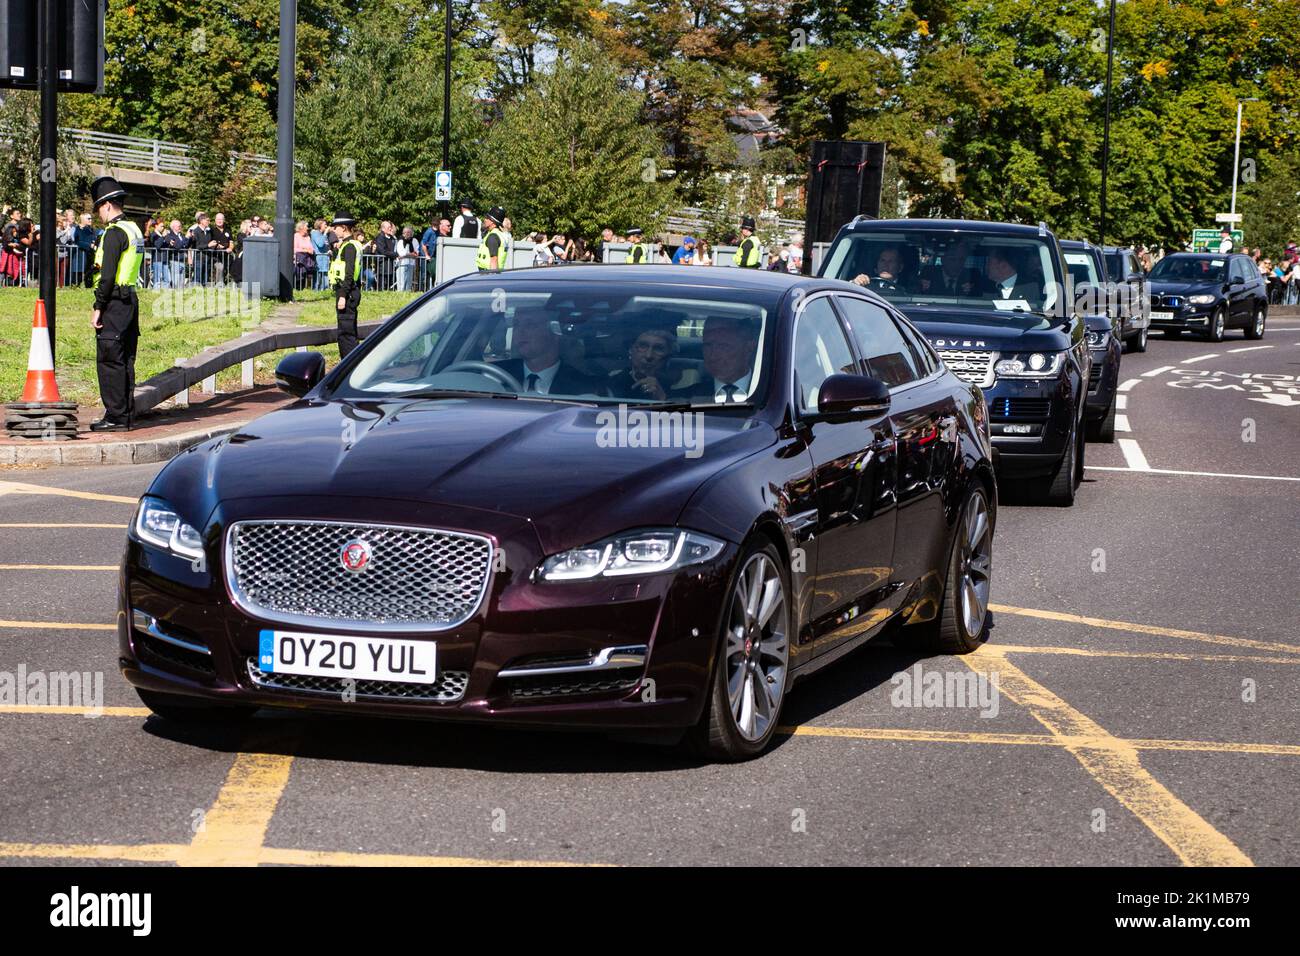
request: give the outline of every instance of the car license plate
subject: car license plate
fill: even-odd
[[[434,683],[436,678],[436,644],[431,642],[371,637],[358,637],[298,632],[262,630],[259,636],[259,668],[262,672],[327,677],[381,680],[425,684]]]
[[[1171,311],[1150,311],[1150,318],[1153,320],[1172,320],[1175,314]]]

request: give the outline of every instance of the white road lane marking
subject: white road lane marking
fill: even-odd
[[[1131,430],[1127,416],[1123,414],[1116,414],[1114,427],[1116,432],[1131,432]]]
[[[1119,412],[1127,409],[1127,395],[1116,395],[1116,407]]]
[[[1272,348],[1275,346],[1269,345],[1261,345],[1263,346],[1246,347],[1226,350],[1229,353],[1240,353]]]
[[[1191,364],[1219,357],[1219,353],[1211,353],[1182,360],[1180,364]]]
[[[1096,470],[1120,472],[1137,471],[1154,474],[1225,478],[1300,482],[1300,477],[1226,473],[1217,473],[1180,470],[1127,467],[1086,465],[1086,470]],[[1120,439],[1121,446],[1124,442],[1132,440]]]
[[[1140,383],[1141,379],[1130,379],[1120,384],[1118,387],[1118,392],[1126,392],[1130,390],[1135,386]]]
[[[1151,471],[1150,465],[1135,439],[1117,439],[1118,443],[1130,470],[1141,471]]]
[[[1176,366],[1163,366],[1141,373],[1142,377],[1153,377],[1161,374],[1167,371],[1173,370]]]

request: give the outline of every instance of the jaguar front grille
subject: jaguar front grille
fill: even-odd
[[[493,564],[493,544],[488,538],[459,532],[402,526],[316,521],[251,520],[233,523],[226,535],[225,566],[228,586],[236,604],[251,614],[267,620],[310,627],[334,626],[381,631],[453,629],[476,613],[487,591]]]

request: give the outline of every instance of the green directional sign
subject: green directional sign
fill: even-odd
[[[1220,228],[1194,229],[1192,240],[1192,251],[1199,252],[1217,252],[1220,239]],[[1235,250],[1239,252],[1243,250],[1243,233],[1241,229],[1232,229],[1231,234]]]

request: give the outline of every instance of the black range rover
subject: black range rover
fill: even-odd
[[[1109,294],[1104,259],[1100,248],[1087,241],[1062,240],[1060,244],[1067,268],[1072,279],[1077,307],[1084,315],[1087,343],[1092,360],[1086,405],[1087,437],[1089,441],[1112,443],[1115,437],[1116,402],[1123,342],[1123,320],[1110,314],[1115,296]],[[1140,330],[1142,348],[1138,351],[1145,350],[1146,328]]]
[[[1017,484],[1028,496],[1058,505],[1072,505],[1083,472],[1085,427],[1083,419],[1091,364],[1083,319],[1075,303],[1057,240],[1048,227],[951,220],[870,220],[861,217],[841,228],[824,259],[820,275],[856,282],[890,300],[926,335],[954,374],[983,388],[989,410],[992,442],[998,453],[998,478]]]

